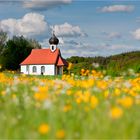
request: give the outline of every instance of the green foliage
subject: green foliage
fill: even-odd
[[[33,40],[29,40],[27,39],[22,36],[18,37],[14,36],[13,38],[7,41],[1,58],[3,69],[14,70],[15,70],[19,69],[20,65],[19,65],[30,53],[33,48],[41,48],[41,47],[37,42]]]
[[[0,57],[3,52],[5,45],[5,44],[7,40],[7,33],[2,31],[0,31]]]
[[[7,40],[7,33],[2,31],[1,29],[0,34],[0,66],[2,62],[1,63],[2,59],[1,61],[2,58],[1,57],[5,47],[5,44]],[[1,71],[1,67],[0,69]]]
[[[76,74],[80,74],[80,71],[82,68],[91,70],[92,69],[101,70],[101,71],[105,70],[106,72],[106,74],[113,75],[115,76],[121,74],[119,73],[124,72],[128,70],[129,69],[133,69],[135,73],[136,72],[140,72],[140,51],[134,51],[136,52],[132,52],[124,53],[112,56],[106,57],[83,57],[73,56],[69,58],[67,58],[67,61],[73,63],[73,68],[72,66],[71,72],[75,73]],[[99,67],[94,66],[97,62],[99,65]]]

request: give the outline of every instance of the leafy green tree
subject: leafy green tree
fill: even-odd
[[[2,55],[2,65],[3,69],[14,70],[16,70],[20,68],[20,63],[30,54],[31,50],[35,48],[39,48],[40,50],[41,46],[40,46],[37,41],[33,40],[29,40],[25,38],[22,36],[18,37],[16,36],[15,35],[12,39],[8,40],[5,46],[5,48]]]
[[[2,69],[1,64],[2,64],[1,60],[2,62],[2,54],[4,50],[6,41],[7,41],[7,33],[1,30],[0,31],[0,72]]]
[[[0,57],[3,52],[5,44],[7,40],[7,33],[1,30],[0,33]]]

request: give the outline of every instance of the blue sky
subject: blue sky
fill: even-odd
[[[62,53],[64,57],[69,57],[74,55],[83,56],[106,56],[120,53],[125,52],[140,50],[140,1],[124,1],[120,0],[116,1],[107,0],[109,1],[79,0],[26,0],[22,1],[22,0],[17,1],[13,0],[6,0],[4,1],[0,1],[0,30],[7,31],[10,38],[14,35],[23,35],[29,38],[34,38],[40,42],[43,48],[49,47],[48,40],[51,36],[52,30],[54,30],[56,35],[60,39],[60,43],[58,47],[60,48]]]

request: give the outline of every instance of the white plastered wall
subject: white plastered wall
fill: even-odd
[[[21,65],[21,73],[35,75],[41,75],[41,67],[44,66],[45,68],[45,73],[42,74],[44,75],[55,75],[55,65],[28,65],[28,71],[27,69],[27,65]],[[35,72],[33,72],[33,66],[36,66],[37,71]]]

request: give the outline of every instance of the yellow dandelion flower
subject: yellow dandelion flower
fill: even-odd
[[[106,89],[108,85],[106,81],[98,81],[97,83],[97,87],[103,90],[105,90]]]
[[[85,102],[89,102],[90,96],[91,95],[89,91],[85,91],[83,94],[83,101]]]
[[[42,101],[47,99],[48,97],[49,96],[45,93],[35,93],[34,96],[35,99],[39,101]]]
[[[65,131],[63,129],[56,132],[56,137],[60,139],[63,139],[65,136]]]
[[[84,73],[86,71],[83,69],[81,69],[81,72]]]
[[[96,71],[94,70],[92,70],[92,74],[95,75],[96,73]]]
[[[12,94],[12,98],[15,99],[16,98],[16,94]]]
[[[126,108],[130,108],[133,104],[133,99],[130,97],[125,97],[122,99],[118,99],[117,102],[119,104]]]
[[[72,107],[70,106],[72,105],[66,105],[63,107],[63,111],[66,112],[70,111]]]
[[[68,63],[68,65],[67,69],[70,70],[72,67],[72,63]]]
[[[90,103],[92,109],[93,107],[93,109],[98,105],[98,101],[97,97],[93,96],[91,96]]]
[[[121,92],[120,89],[116,88],[114,91],[114,94],[117,96],[119,96]]]
[[[66,94],[68,95],[68,96],[72,94],[72,91],[71,90],[67,90]]]
[[[79,105],[82,101],[82,100],[79,96],[76,100],[76,101]]]
[[[109,97],[109,91],[107,89],[104,93],[104,97],[107,98]]]
[[[44,123],[40,125],[38,130],[40,134],[44,134],[43,135],[48,133],[50,130],[50,128],[48,124]]]
[[[48,90],[48,87],[46,86],[42,86],[44,87],[39,87],[39,92],[45,92],[45,94]]]
[[[140,105],[140,99],[138,98],[136,98],[135,103],[139,105]]]
[[[6,91],[2,91],[1,94],[2,96],[6,95]]]
[[[123,113],[122,109],[118,107],[113,107],[115,108],[112,108],[110,112],[111,118],[116,119],[120,118],[123,114]]]

